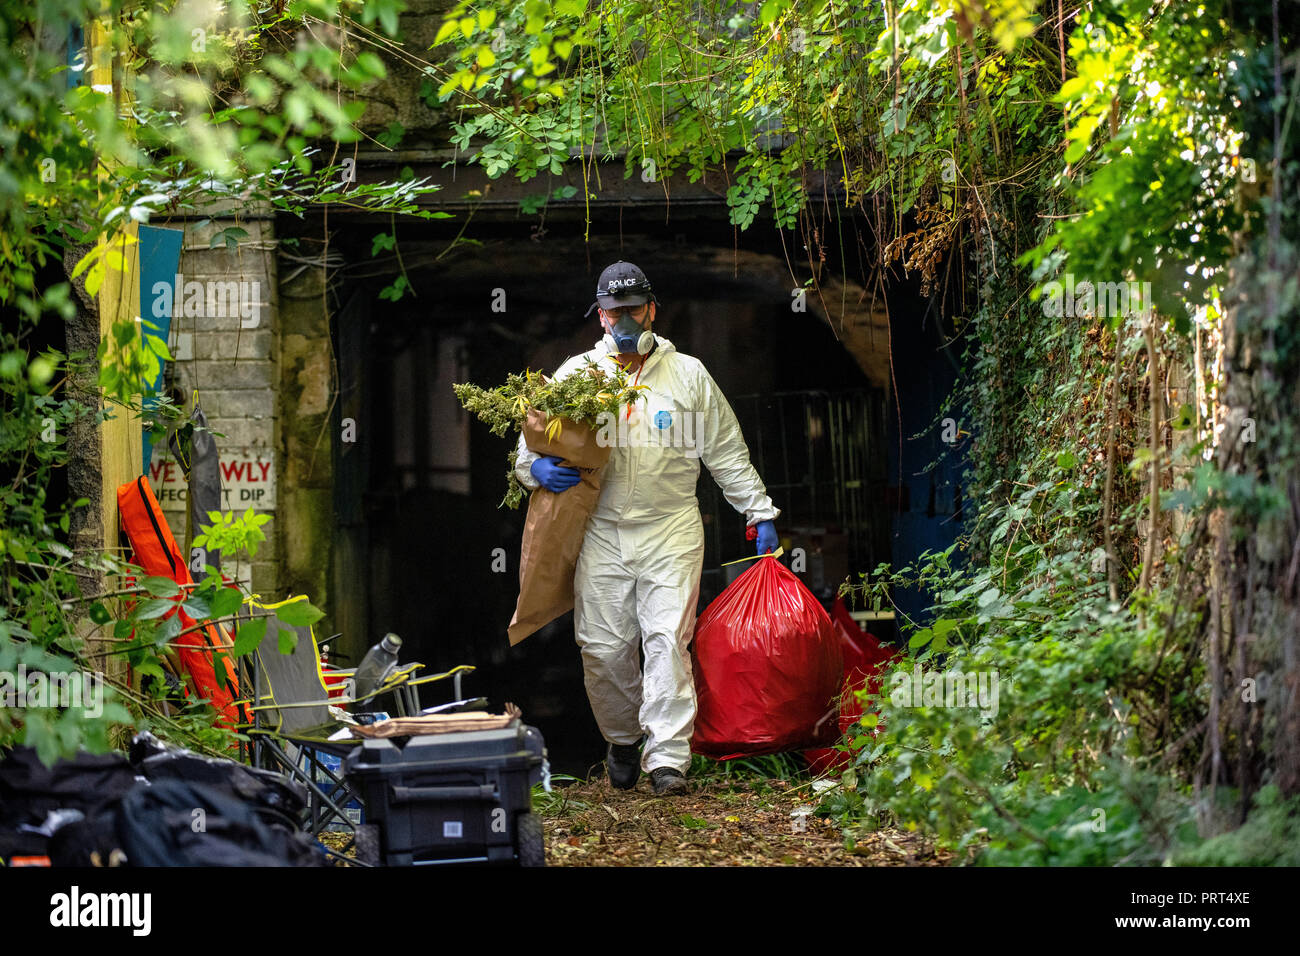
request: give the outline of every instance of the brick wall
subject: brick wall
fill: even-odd
[[[215,439],[223,467],[224,509],[242,513],[249,507],[273,517],[262,529],[267,536],[251,563],[222,560],[223,573],[236,578],[266,599],[279,596],[277,505],[280,462],[277,427],[278,352],[274,223],[242,216],[236,219],[215,219],[204,225],[187,225],[180,260],[182,291],[174,305],[169,345],[175,359],[173,384],[181,390],[187,410],[195,388],[211,429],[224,435]],[[181,495],[185,484],[164,443],[154,449],[150,476],[178,543],[184,550],[187,539],[187,506]],[[235,249],[209,247],[213,235],[236,224],[249,234]],[[188,305],[197,291],[203,292],[203,306],[196,316]],[[222,296],[234,287],[240,297]],[[142,303],[142,311],[148,315],[148,303]]]

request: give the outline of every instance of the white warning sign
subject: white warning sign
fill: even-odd
[[[256,511],[270,511],[275,509],[275,486],[272,457],[268,456],[259,458],[239,457],[222,459],[219,466],[222,480],[223,501],[221,510],[242,512],[251,507]],[[150,476],[152,487],[163,509],[171,509],[188,501],[188,485],[180,465],[172,459],[151,462]]]

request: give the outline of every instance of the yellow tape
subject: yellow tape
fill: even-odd
[[[778,558],[785,553],[783,547],[779,546],[776,550],[763,555],[755,555],[724,563],[720,567],[726,567],[735,564],[756,559],[756,558],[768,556]]]

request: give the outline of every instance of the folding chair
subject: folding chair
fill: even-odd
[[[276,611],[286,605],[307,599],[300,595],[279,603],[263,605],[252,599],[243,615],[267,617],[266,636],[257,650],[246,658],[251,672],[246,679],[254,694],[245,704],[253,716],[252,723],[239,727],[250,739],[250,762],[253,766],[282,771],[306,784],[310,800],[301,826],[314,837],[335,819],[355,832],[355,825],[343,808],[353,800],[361,799],[341,775],[321,761],[321,753],[342,759],[361,739],[340,733],[348,726],[330,713],[330,705],[368,703],[392,693],[400,717],[420,714],[419,689],[423,684],[453,678],[456,701],[460,699],[461,677],[476,668],[464,664],[444,673],[417,678],[416,674],[424,665],[415,663],[402,666],[386,679],[382,686],[359,701],[349,697],[330,699],[319,664],[319,649],[311,627],[282,624]],[[279,630],[292,631],[298,638],[291,654],[279,652]]]

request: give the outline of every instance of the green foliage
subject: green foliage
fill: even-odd
[[[836,169],[852,206],[875,192],[890,195],[896,224],[917,203],[923,189],[938,189],[950,202],[991,156],[1006,155],[1011,143],[1033,150],[1056,88],[1031,40],[1033,3],[1018,0],[975,7],[963,2],[833,5],[821,0],[772,1],[746,10],[723,4],[604,2],[575,21],[583,5],[534,1],[521,7],[490,0],[453,6],[435,42],[448,66],[436,99],[457,104],[456,146],[495,178],[509,171],[525,182],[544,170],[557,175],[568,156],[623,158],[627,175],[655,183],[680,170],[691,183],[717,173],[723,157],[732,157],[734,176],[723,175],[732,224],[748,229],[767,208],[778,228],[794,228],[808,212],[808,169]],[[989,25],[991,40],[963,35],[973,20]]]
[[[1214,676],[1207,672],[1205,591],[1187,584],[1206,571],[1197,549],[1208,513],[1223,508],[1243,544],[1292,540],[1287,480],[1298,457],[1289,409],[1297,349],[1292,140],[1297,88],[1275,89],[1273,56],[1295,52],[1251,33],[1254,4],[1083,3],[1056,34],[1058,7],[1021,0],[831,4],[821,0],[765,0],[760,4],[460,0],[446,14],[421,96],[457,108],[453,145],[492,178],[554,176],[581,157],[583,188],[548,186],[520,203],[531,216],[553,201],[597,198],[591,160],[622,158],[627,179],[714,178],[739,229],[767,216],[825,254],[806,171],[830,169],[848,204],[870,218],[882,260],[961,300],[950,332],[965,374],[943,409],[970,439],[966,500],[979,503],[957,545],[897,571],[882,567],[851,591],[881,607],[904,585],[933,595],[924,619],[902,622],[908,660],[868,708],[880,712],[879,736],[856,735],[857,763],[820,802],[847,837],[884,822],[922,830],[984,864],[1132,864],[1290,861],[1297,809],[1265,786],[1245,827],[1196,847],[1191,789]],[[35,269],[79,244],[76,272],[93,295],[126,261],[126,245],[104,240],[125,224],[235,196],[293,213],[320,201],[414,214],[423,181],[357,186],[337,168],[311,169],[312,140],[355,141],[359,103],[340,95],[383,76],[383,62],[354,41],[348,13],[396,34],[400,1],[234,7],[198,51],[180,5],[113,5],[133,14],[118,37],[139,82],[128,116],[103,92],[64,84],[62,52],[34,42],[2,48],[0,70],[17,79],[0,109],[0,302],[26,323],[75,313],[69,284],[35,289]],[[80,598],[77,573],[129,570],[103,556],[75,556],[66,543],[69,514],[45,512],[47,476],[65,463],[68,428],[109,414],[60,397],[57,383],[89,362],[110,404],[138,414],[135,393],[168,356],[132,323],[118,323],[94,355],[30,354],[22,333],[0,332],[0,456],[18,478],[0,486],[0,550],[6,599],[0,618],[0,660],[92,668],[86,634],[111,634],[113,650],[155,681],[142,695],[118,688],[137,726],[161,725],[220,750],[228,741],[201,707],[163,718],[160,652],[178,636],[178,603],[199,620],[230,613],[243,599],[211,575],[190,594],[157,580],[132,588],[130,607]],[[1207,461],[1218,440],[1197,403],[1179,399],[1167,415],[1171,446],[1149,448],[1135,364],[1192,369],[1195,347],[1222,335],[1229,306],[1259,379],[1234,402],[1273,410],[1274,443],[1246,468]],[[528,372],[491,391],[460,384],[457,397],[501,436],[536,407],[559,427],[635,400],[625,380],[576,375],[557,383]],[[1089,282],[1150,281],[1159,313],[1151,325],[1093,302],[1078,315],[1051,314],[1038,296],[1067,273]],[[67,712],[0,712],[0,743],[27,738],[46,755],[112,737],[109,710],[95,722]],[[914,672],[997,675],[998,706],[966,707],[894,693]],[[31,24],[87,17],[92,7],[79,1],[0,11],[4,37],[32,36]],[[696,766],[697,773],[791,779],[798,769],[778,757]],[[204,541],[252,551],[261,533],[248,515],[211,526]],[[1231,271],[1234,235],[1258,236],[1269,216],[1270,245]],[[240,627],[234,653],[246,654],[268,636],[265,616]],[[1153,521],[1171,528],[1149,567],[1139,544]],[[1149,474],[1176,476],[1157,509],[1146,497]],[[302,25],[330,29],[334,43],[295,42]],[[404,271],[380,296],[394,301],[416,291]],[[396,230],[374,237],[371,254],[396,248]],[[216,232],[213,244],[238,245],[239,226]],[[395,147],[406,131],[393,123],[379,141]],[[320,613],[304,605],[287,614],[308,623]],[[1195,391],[1223,399],[1208,376]],[[507,503],[523,498],[512,471]],[[1270,178],[1288,205],[1272,203]]]
[[[932,624],[911,630],[908,656],[863,705],[880,713],[880,732],[873,749],[861,752],[857,791],[864,804],[835,811],[891,816],[910,829],[922,829],[959,849],[981,848],[980,862],[1043,864],[1159,863],[1188,814],[1171,777],[1151,771],[1147,757],[1173,726],[1184,726],[1199,710],[1199,663],[1178,647],[1168,648],[1164,627],[1143,626],[1138,612],[1109,601],[1104,578],[1067,539],[1054,546],[1026,539],[1002,564],[952,568],[953,549],[924,557],[919,570],[880,574],[870,587],[880,593],[899,585],[924,583],[941,589]],[[911,690],[915,674],[937,674],[938,696]],[[997,688],[991,699],[966,696],[971,674]],[[945,680],[960,674],[963,697],[943,696]],[[1059,521],[1063,512],[1049,503],[1038,520]],[[1164,618],[1170,608],[1144,607],[1148,621]]]
[[[679,814],[678,822],[683,829],[691,830],[712,829],[717,829],[718,825],[701,818],[696,817],[688,813]]]
[[[776,754],[737,758],[725,761],[719,761],[697,754],[693,754],[689,776],[697,779],[737,784],[748,783],[761,788],[767,788],[768,781],[781,780],[789,781],[791,785],[808,777],[807,771],[795,754],[782,753]]]
[[[997,713],[877,702],[885,729],[846,784],[825,795],[822,808],[852,832],[883,818],[925,830],[989,863],[1146,863],[1168,861],[1189,839],[1190,790],[1209,709],[1205,590],[1205,521],[1215,507],[1234,517],[1234,540],[1269,542],[1284,555],[1294,539],[1292,495],[1273,475],[1293,474],[1298,448],[1285,401],[1296,349],[1295,216],[1292,189],[1279,210],[1267,195],[1266,178],[1294,184],[1300,165],[1288,158],[1300,81],[1278,88],[1274,58],[1294,58],[1294,37],[1273,49],[1265,4],[1094,2],[1067,9],[1026,0],[831,5],[820,0],[770,0],[746,7],[614,0],[571,22],[569,8],[539,0],[520,7],[484,0],[454,6],[437,39],[449,67],[438,97],[457,106],[456,146],[491,175],[558,173],[565,154],[584,158],[584,193],[588,160],[622,158],[628,176],[722,180],[733,225],[748,229],[767,212],[825,261],[826,220],[812,219],[805,170],[826,170],[870,222],[883,262],[920,276],[923,295],[946,291],[959,300],[950,335],[965,373],[938,417],[957,420],[968,461],[963,500],[976,502],[958,546],[894,573],[885,568],[856,590],[879,605],[899,586],[919,587],[935,599],[924,620],[903,622],[912,666],[998,673],[1008,697]],[[1204,375],[1202,348],[1222,340],[1228,301],[1249,334],[1251,383],[1231,400],[1238,407],[1270,407],[1270,446],[1256,468],[1239,468],[1232,440],[1213,428],[1221,381]],[[1090,284],[1151,283],[1140,310],[1099,294],[1055,314],[1042,296],[1063,277]],[[1154,427],[1170,438],[1150,448],[1146,366],[1190,389]],[[1238,284],[1227,290],[1234,238],[1260,225],[1271,214],[1269,253],[1237,260]],[[581,36],[558,51],[557,36]]]
[[[1186,333],[1190,308],[1213,301],[1231,253],[1231,235],[1244,224],[1239,207],[1231,198],[1242,186],[1236,159],[1243,135],[1234,121],[1230,73],[1210,66],[1224,64],[1233,54],[1208,9],[1178,4],[1167,7],[1151,20],[1131,9],[1122,19],[1103,7],[1081,10],[1080,23],[1070,36],[1070,54],[1078,72],[1059,89],[1068,131],[1065,163],[1090,163],[1089,174],[1064,185],[1078,215],[1061,224],[1024,259],[1038,266],[1054,249],[1064,253],[1067,263],[1085,263],[1089,276],[1105,281],[1130,278],[1151,282],[1158,307]]]
[[[110,747],[113,725],[132,719],[120,695],[112,688],[96,682],[92,672],[73,666],[64,654],[50,652],[33,641],[35,634],[6,617],[0,617],[0,747],[16,739],[34,747],[42,761],[48,764],[78,745],[100,753]],[[53,687],[79,685],[76,696],[63,696],[59,693],[50,693],[43,699],[33,690],[38,680],[48,680]]]
[[[878,608],[889,605],[897,588],[913,587],[933,596],[934,604],[922,620],[901,619],[908,654],[864,708],[880,713],[880,735],[857,758],[854,791],[828,794],[824,811],[840,820],[848,839],[862,827],[889,822],[925,832],[978,863],[1028,865],[1159,864],[1195,837],[1187,775],[1191,767],[1183,733],[1206,715],[1205,673],[1195,636],[1203,609],[1196,602],[1182,607],[1176,588],[1113,600],[1101,532],[1105,492],[1106,406],[1089,398],[1101,392],[1111,364],[1093,349],[1099,331],[1081,323],[1065,329],[1038,311],[1028,310],[1019,319],[1032,330],[1015,347],[1038,355],[1040,364],[1017,370],[1026,379],[1016,416],[1001,422],[991,414],[981,428],[1022,428],[1014,472],[976,460],[990,493],[956,545],[897,570],[883,566],[844,591]],[[1198,479],[1203,441],[1186,429],[1174,457],[1190,478],[1176,504],[1194,515],[1214,501],[1214,481]],[[910,693],[916,673],[941,677],[978,675],[996,682],[996,699],[980,701]],[[1121,471],[1116,476],[1110,521],[1118,530],[1131,529],[1147,513],[1140,480]],[[1110,556],[1125,595],[1135,580],[1136,552],[1129,546]],[[1142,340],[1129,332],[1115,346],[1130,355]],[[1136,437],[1128,426],[1117,437],[1130,448]]]
[[[34,350],[30,344],[37,325],[76,317],[72,281],[81,281],[92,298],[114,277],[129,281],[134,240],[126,228],[175,213],[190,214],[231,199],[298,214],[320,203],[433,217],[415,202],[434,188],[425,180],[357,185],[342,164],[311,167],[320,141],[353,142],[363,102],[345,94],[385,75],[381,61],[326,25],[347,25],[347,11],[395,33],[400,2],[298,2],[288,5],[233,4],[215,12],[190,4],[56,0],[0,9],[0,74],[8,78],[0,109],[0,468],[0,673],[20,668],[65,681],[84,678],[103,688],[102,706],[26,706],[14,696],[0,701],[0,748],[27,742],[47,761],[85,746],[98,751],[119,744],[126,728],[148,729],[206,752],[226,753],[232,738],[203,701],[182,699],[168,680],[165,657],[181,635],[180,610],[199,622],[232,619],[245,597],[211,574],[183,593],[174,583],[144,577],[139,569],[69,541],[73,518],[85,498],[55,511],[46,502],[56,471],[67,467],[69,435],[123,414],[146,421],[160,440],[182,413],[161,395],[146,412],[139,395],[171,356],[149,316],[115,321],[93,354]],[[201,540],[234,554],[255,552],[266,517],[223,518]],[[79,61],[116,69],[70,79],[65,38],[75,23],[99,49],[82,51]],[[214,232],[211,245],[236,249],[249,233],[236,224]],[[73,262],[68,281],[37,285],[38,270],[63,261]],[[323,42],[297,42],[309,20]]]
[[[590,809],[589,803],[569,796],[567,792],[571,785],[580,781],[575,777],[563,774],[552,774],[551,779],[554,788],[548,793],[541,783],[534,784],[531,790],[531,803],[533,811],[545,817],[564,817]]]
[[[1283,799],[1276,785],[1270,784],[1260,789],[1255,796],[1252,813],[1241,827],[1231,832],[1218,835],[1198,845],[1189,846],[1175,855],[1175,864],[1185,866],[1281,866],[1294,867],[1300,865],[1300,798]]]
[[[267,539],[261,527],[270,521],[270,515],[257,515],[250,506],[243,515],[237,518],[234,512],[211,511],[208,516],[214,524],[201,526],[201,531],[193,539],[193,545],[224,553],[246,552],[251,556],[255,556],[260,544]]]
[[[723,8],[708,10],[682,3],[652,6],[636,3],[602,4],[583,16],[584,3],[532,1],[521,6],[496,3],[454,6],[434,44],[450,46],[447,77],[437,92],[438,100],[454,100],[461,109],[454,142],[494,178],[509,171],[525,182],[544,170],[557,175],[568,158],[585,153],[624,157],[627,175],[655,183],[680,168],[693,182],[731,151],[743,152],[736,181],[727,192],[733,223],[748,227],[764,204],[771,207],[780,227],[792,227],[804,206],[803,169],[831,155],[841,127],[858,121],[849,108],[836,115],[845,76],[864,48],[845,36],[850,17],[824,3],[807,4],[799,13],[780,11],[781,29],[806,28],[807,43],[769,42],[779,14],[775,8],[735,13],[728,30],[719,30]],[[796,139],[799,149],[769,157],[767,146]]]

